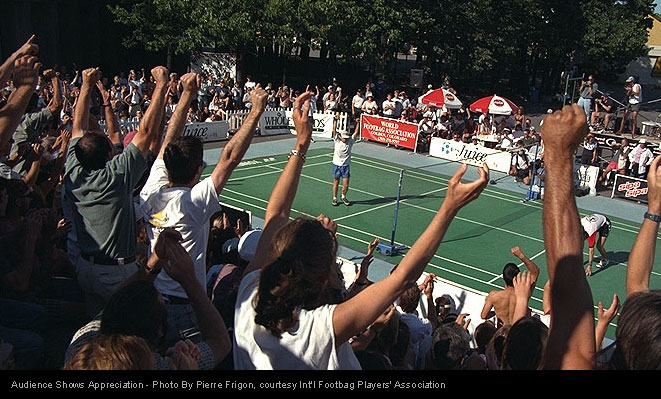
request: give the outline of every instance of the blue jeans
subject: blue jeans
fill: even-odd
[[[592,99],[589,99],[580,97],[577,103],[577,105],[583,108],[586,115],[586,118],[589,124],[590,119],[590,115],[591,109]]]

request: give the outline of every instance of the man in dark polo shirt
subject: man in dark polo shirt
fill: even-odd
[[[119,285],[130,277],[138,267],[135,261],[136,239],[136,215],[133,203],[133,190],[147,168],[146,155],[154,135],[158,133],[164,110],[168,71],[163,67],[156,67],[151,71],[157,83],[149,107],[141,121],[139,131],[121,154],[114,156],[113,146],[106,135],[88,131],[90,100],[91,91],[100,77],[99,69],[88,69],[83,72],[83,81],[75,112],[71,142],[67,154],[64,185],[64,207],[69,209],[77,239],[79,254],[76,263],[79,284],[85,293],[88,312],[92,316],[101,309]]]

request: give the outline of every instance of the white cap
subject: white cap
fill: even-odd
[[[238,243],[238,249],[239,255],[242,259],[247,261],[251,261],[255,254],[259,240],[261,236],[262,230],[260,229],[255,229],[247,232],[242,235]]]
[[[627,83],[634,82],[635,80],[636,79],[632,76],[630,76],[624,81]]]
[[[646,139],[641,139],[640,141],[639,139],[639,144],[645,144],[647,143]]]

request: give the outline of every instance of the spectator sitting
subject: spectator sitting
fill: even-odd
[[[431,353],[430,368],[438,370],[456,370],[460,369],[469,350],[470,346],[470,336],[466,330],[456,323],[451,323],[442,325],[433,332],[433,340]]]
[[[483,370],[487,369],[487,358],[486,353],[488,344],[496,333],[496,326],[490,321],[485,321],[476,327],[474,334],[474,338],[476,345],[476,349],[472,351],[465,362],[464,369],[471,370]]]
[[[150,348],[146,340],[137,336],[123,335],[116,335],[108,336],[102,335],[97,338],[85,343],[76,354],[72,356],[64,366],[62,370],[156,370],[156,364]]]
[[[536,370],[541,368],[543,359],[545,353],[549,330],[547,326],[538,319],[538,318],[527,316],[517,321],[510,329],[505,342],[503,357],[504,369],[517,370]]]
[[[429,319],[425,317],[420,316],[416,310],[420,301],[421,291],[424,291],[428,304],[428,309],[434,309],[434,304],[432,295],[434,274],[429,274],[421,286],[422,289],[416,285],[409,288],[400,296],[397,309],[400,315],[401,321],[409,326],[410,336],[409,346],[414,356],[412,365],[414,369],[419,370],[424,369],[427,354],[431,348],[432,338],[432,333],[437,325],[436,314],[432,311],[429,312]]]
[[[124,335],[141,337],[149,343],[157,369],[172,369],[182,345],[196,351],[194,368],[209,369],[214,367],[227,356],[231,347],[230,339],[222,319],[196,280],[192,261],[180,243],[182,235],[168,228],[159,237],[156,247],[144,268],[137,271],[130,280],[114,293],[103,311],[102,315],[81,328],[74,336],[65,356],[65,362],[69,362],[84,345],[100,336]],[[167,329],[167,311],[163,298],[153,286],[153,278],[160,274],[163,269],[184,287],[191,302],[192,310],[200,323],[200,332],[202,340],[196,344],[189,341],[175,343],[167,352],[166,357],[161,356],[156,348],[163,346],[163,339]]]
[[[512,155],[511,164],[509,174],[511,176],[515,176],[516,180],[522,182],[527,185],[530,183],[530,163],[524,148],[523,149],[522,144],[520,140],[516,145],[515,149]]]

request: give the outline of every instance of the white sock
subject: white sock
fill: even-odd
[[[345,194],[342,194],[341,197],[343,199],[347,198],[346,197]]]
[[[334,195],[333,200],[337,200],[337,197],[335,196]]]

